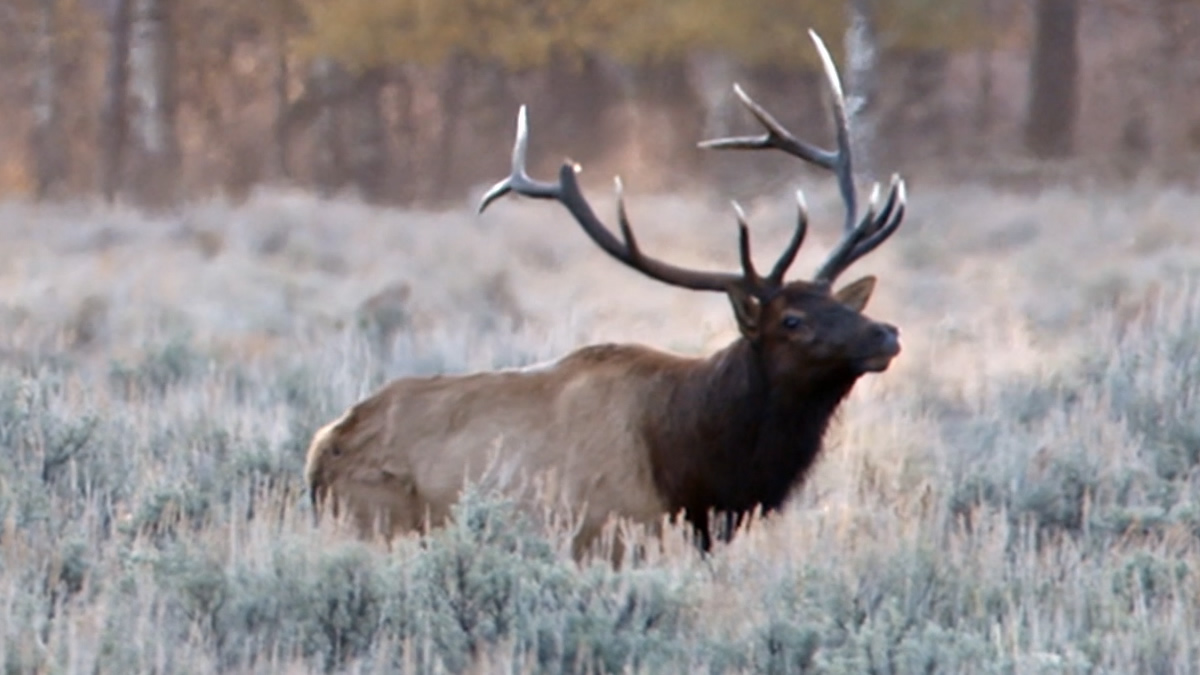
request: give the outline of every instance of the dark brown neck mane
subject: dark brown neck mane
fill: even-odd
[[[719,514],[718,535],[725,540],[745,513],[761,505],[764,512],[778,510],[794,486],[800,483],[822,450],[822,438],[834,413],[860,375],[850,370],[821,373],[809,379],[770,382],[757,347],[743,337],[696,368],[689,369],[669,385],[665,416],[642,420],[649,439],[654,480],[673,511],[683,510],[688,521],[696,528],[701,548],[710,550],[709,511]]]

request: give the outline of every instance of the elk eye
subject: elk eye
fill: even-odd
[[[798,316],[794,315],[787,315],[782,320],[782,327],[788,330],[794,330],[800,328],[803,323],[802,319]]]

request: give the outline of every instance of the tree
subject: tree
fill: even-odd
[[[134,191],[140,203],[149,206],[159,206],[175,202],[180,158],[176,126],[175,43],[172,33],[171,12],[176,0],[132,0],[130,19],[129,64],[129,82],[132,105],[130,127],[134,151]]]
[[[111,0],[101,8],[108,39],[104,88],[100,114],[99,163],[99,184],[106,201],[113,202],[122,186],[124,153],[128,128],[128,118],[126,100],[128,85],[128,62],[131,0]]]
[[[347,78],[343,69],[338,62],[328,57],[320,57],[312,60],[307,73],[306,88],[315,93],[319,100],[325,101],[316,110],[314,125],[316,133],[315,154],[313,161],[314,180],[322,196],[331,197],[344,183],[347,174],[346,157],[342,118],[337,91]]]
[[[1141,162],[1152,160],[1161,176],[1172,179],[1195,178],[1196,159],[1200,152],[1200,114],[1192,103],[1199,79],[1195,69],[1187,66],[1196,63],[1200,52],[1200,4],[1195,0],[1154,0],[1147,3],[1158,31],[1158,41],[1153,52],[1138,60],[1138,75],[1147,89],[1129,96],[1126,126],[1121,151],[1122,161],[1134,160],[1139,153]],[[1130,147],[1130,131],[1137,138],[1139,126],[1142,139],[1141,148]],[[1151,142],[1154,137],[1176,139],[1183,141],[1156,144]]]
[[[976,143],[982,143],[991,124],[993,79],[991,58],[995,48],[1004,41],[1012,41],[1014,0],[879,0],[877,22],[880,27],[880,52],[888,55],[881,65],[880,77],[890,83],[888,109],[880,121],[882,135],[890,154],[908,161],[922,161],[950,151],[954,116],[948,110],[947,85],[951,61],[955,53],[973,52],[977,68],[978,92],[971,127],[967,131]]]
[[[289,25],[295,12],[291,0],[274,0],[270,5],[269,27],[274,56],[272,89],[275,112],[272,133],[273,141],[268,163],[272,178],[276,180],[285,180],[291,178],[288,147],[289,143],[285,120],[290,100],[289,89],[290,72],[289,47]]]
[[[59,9],[57,0],[39,0],[35,53],[35,76],[33,92],[33,123],[30,138],[31,153],[34,163],[34,184],[35,196],[39,199],[46,198],[66,174],[66,145],[61,120],[60,89],[60,68],[58,44],[58,15]]]
[[[851,120],[852,144],[854,149],[855,173],[869,181],[874,180],[876,175],[877,110],[879,41],[876,2],[872,0],[852,0],[849,4],[849,17],[845,41],[846,45],[846,88],[848,114]]]
[[[1028,149],[1039,158],[1060,158],[1070,156],[1074,150],[1074,133],[1079,111],[1079,40],[1080,0],[1037,0],[1034,45],[1030,63],[1030,95],[1025,130],[1025,142]]]

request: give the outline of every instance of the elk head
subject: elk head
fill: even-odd
[[[864,373],[884,371],[900,350],[898,329],[891,325],[871,320],[862,313],[874,289],[876,279],[869,275],[834,291],[834,281],[851,264],[883,243],[901,224],[905,210],[905,184],[894,174],[885,201],[879,206],[879,185],[875,184],[866,213],[859,219],[852,167],[849,127],[842,89],[833,61],[819,36],[810,30],[831,89],[836,129],[837,151],[828,151],[798,139],[735,84],[735,94],[767,130],[761,135],[704,141],[699,147],[719,149],[777,149],[835,173],[846,209],[844,235],[810,281],[785,281],[784,277],[804,241],[808,219],[803,192],[797,192],[798,215],[794,232],[783,253],[765,276],[759,273],[752,261],[748,226],[741,208],[734,202],[738,222],[741,272],[735,274],[685,269],[645,255],[637,244],[624,207],[621,180],[615,179],[620,240],[600,221],[581,192],[577,179],[578,165],[568,162],[561,167],[557,183],[534,180],[526,172],[528,129],[526,108],[520,107],[510,175],[489,189],[478,206],[481,213],[495,200],[510,192],[534,198],[555,200],[565,206],[591,240],[612,257],[647,276],[667,284],[694,290],[724,292],[729,298],[742,336],[755,347],[769,380],[776,384],[824,379],[825,375],[855,377]]]

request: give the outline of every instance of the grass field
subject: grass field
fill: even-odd
[[[572,563],[564,529],[481,490],[468,493],[454,526],[389,550],[312,520],[301,479],[304,449],[314,429],[390,376],[523,365],[599,340],[637,341],[681,352],[707,354],[737,332],[724,297],[658,286],[609,260],[553,205],[507,199],[484,215],[387,210],[286,192],[266,192],[235,208],[213,200],[158,219],[95,205],[0,204],[0,662],[7,673],[411,672],[864,673],[1195,673],[1200,666],[1200,196],[1141,186],[1122,192],[1004,195],[979,188],[912,185],[910,218],[889,244],[845,274],[877,273],[882,283],[867,313],[902,327],[905,350],[887,373],[865,377],[843,409],[818,468],[784,513],[756,524],[708,560],[698,558],[674,529],[644,564]],[[736,267],[734,216],[718,199],[634,194],[629,209],[645,248],[681,264]],[[783,245],[795,217],[785,191],[746,205],[763,265]],[[809,193],[814,229],[792,275],[809,274],[836,236],[841,206],[832,190]],[[608,194],[592,190],[599,213],[611,213]]]

